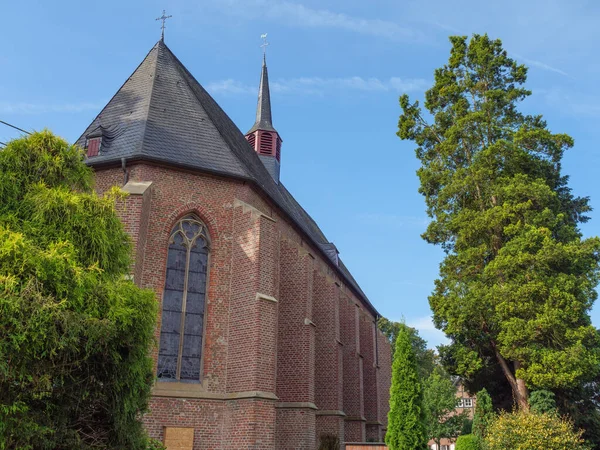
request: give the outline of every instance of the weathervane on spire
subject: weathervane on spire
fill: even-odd
[[[161,33],[161,41],[164,41],[164,35],[165,25],[165,21],[170,18],[172,18],[172,15],[166,15],[166,12],[163,8],[162,16],[158,18],[155,19],[158,20],[162,20]]]
[[[263,39],[263,43],[261,46],[263,49],[263,56],[266,57],[266,49],[269,44],[267,41],[267,34],[269,33],[265,33],[261,35],[261,39]]]

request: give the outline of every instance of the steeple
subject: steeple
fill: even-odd
[[[263,62],[260,82],[258,96],[258,100],[255,123],[248,133],[251,133],[258,130],[271,131],[275,131],[272,124],[272,118],[269,83],[268,76],[268,71],[266,63],[266,56],[263,56]]]
[[[263,54],[263,61],[258,96],[258,100],[256,116],[256,120],[253,126],[246,134],[246,138],[255,151],[257,152],[261,160],[275,181],[279,183],[281,148],[282,141],[278,133],[273,126],[268,75],[268,71],[266,63],[266,54]],[[266,34],[262,37],[266,40]],[[265,42],[264,47],[269,44]]]

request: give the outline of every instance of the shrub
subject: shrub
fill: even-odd
[[[571,422],[554,414],[544,414],[516,412],[514,413],[502,413],[494,420],[488,429],[488,434],[484,441],[486,450],[582,450],[588,448],[581,437],[583,432],[574,430]]]
[[[481,447],[479,439],[473,434],[467,434],[458,437],[455,446],[455,450],[480,450]]]
[[[460,435],[467,435],[472,434],[473,425],[473,421],[468,419],[463,422],[463,425],[461,429]]]
[[[532,392],[529,398],[529,401],[531,412],[542,414],[546,413],[549,414],[553,413],[557,413],[557,408],[555,399],[555,395],[553,392],[546,390],[537,390]]]
[[[472,432],[478,439],[484,439],[487,434],[487,430],[494,417],[492,402],[491,398],[486,389],[484,388],[476,394],[476,403],[473,421],[472,424]]]
[[[84,164],[81,150],[46,131],[10,142],[0,154],[0,449],[73,449],[105,448],[138,450],[148,448],[149,443],[139,417],[147,410],[153,379],[153,362],[149,354],[153,345],[157,303],[152,292],[139,289],[127,276],[130,272],[131,242],[116,214],[115,201],[123,195],[114,190],[99,198],[92,189],[92,171]]]
[[[322,434],[320,437],[320,441],[319,450],[340,450],[340,442],[338,437],[334,435],[330,434]]]

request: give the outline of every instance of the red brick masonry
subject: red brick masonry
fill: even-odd
[[[387,424],[388,401],[391,372],[391,349],[386,339],[376,328],[374,314],[342,280],[331,262],[270,202],[250,185],[242,181],[143,163],[129,166],[129,183],[123,188],[132,194],[117,208],[135,247],[133,278],[138,285],[154,290],[160,303],[165,280],[168,239],[171,228],[183,215],[194,214],[206,224],[211,239],[201,377],[198,383],[156,382],[149,412],[143,419],[152,437],[164,440],[165,428],[183,429],[187,436],[193,427],[193,449],[316,449],[321,434],[335,434],[343,441],[362,441],[383,438]],[[108,168],[96,172],[97,191],[103,192],[113,185],[123,186],[123,173],[120,168]],[[162,318],[158,317],[156,335],[158,339]]]

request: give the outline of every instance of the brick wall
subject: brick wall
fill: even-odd
[[[312,449],[315,445],[315,375],[314,371],[315,355],[315,326],[313,320],[313,287],[314,255],[295,242],[284,238],[280,244],[280,283],[277,382],[277,393],[281,408],[277,410],[278,449]]]
[[[148,164],[129,165],[129,181],[152,183],[143,194],[130,195],[117,209],[135,246],[134,271],[136,284],[155,291],[160,304],[164,285],[168,238],[173,225],[186,214],[195,213],[207,226],[211,240],[205,318],[201,383],[179,386],[175,383],[158,382],[144,423],[152,436],[163,439],[165,427],[194,428],[194,449],[302,449],[315,449],[318,432],[328,432],[357,442],[365,438],[365,407],[372,412],[372,404],[364,403],[363,388],[372,389],[372,374],[363,358],[371,358],[367,335],[361,336],[360,314],[368,314],[336,274],[328,260],[324,259],[268,200],[246,183],[226,178],[191,173]],[[123,186],[123,171],[119,168],[97,171],[95,188],[101,193],[114,185]],[[390,369],[379,369],[376,376],[377,386],[388,389],[378,392],[380,414],[386,413]],[[156,336],[161,330],[158,315]]]
[[[371,440],[380,441],[379,404],[378,398],[377,371],[375,363],[375,354],[376,348],[375,343],[376,335],[375,322],[373,317],[369,314],[365,312],[361,312],[359,325],[360,331],[361,353],[363,357],[363,370],[364,414],[366,421],[366,436],[367,440]]]
[[[360,355],[359,306],[345,292],[340,297],[340,311],[341,333],[343,348],[343,371],[344,375],[343,392],[343,401],[345,416],[345,441],[356,442],[366,441],[365,431],[364,402],[362,389],[363,381],[362,355]]]
[[[382,424],[382,440],[385,436],[385,431],[387,430],[389,406],[389,396],[391,384],[391,346],[388,339],[380,330],[377,331],[378,347],[378,368],[377,373],[379,397],[379,420]]]
[[[164,440],[164,430],[166,426],[179,427],[189,427],[194,429],[194,449],[218,449],[223,448],[221,440],[221,429],[225,412],[225,403],[221,401],[215,401],[184,399],[176,399],[153,397],[150,402],[150,413],[144,416],[144,424],[151,437],[161,440]]]
[[[344,436],[343,393],[343,355],[340,334],[339,301],[339,288],[332,277],[326,273],[315,271],[314,279],[313,310],[313,319],[316,326],[315,377],[315,402],[319,410],[316,420],[316,430],[317,440],[323,433],[338,436],[343,442]]]

